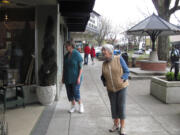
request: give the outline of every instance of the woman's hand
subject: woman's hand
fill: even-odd
[[[64,79],[63,77],[61,82],[64,84]]]
[[[80,84],[80,77],[78,77],[77,82],[77,84]]]
[[[121,77],[120,82],[121,83],[125,82],[124,81]]]

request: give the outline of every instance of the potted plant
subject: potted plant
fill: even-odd
[[[180,103],[180,73],[178,74],[177,81],[175,81],[174,74],[173,72],[167,72],[165,75],[165,77],[153,77],[151,80],[150,90],[150,94],[157,98],[158,99],[166,103]]]
[[[45,28],[44,41],[44,45],[41,53],[42,59],[42,64],[39,70],[39,86],[37,91],[37,95],[39,99],[40,103],[41,103],[44,105],[48,105],[52,104],[55,98],[56,92],[56,82],[57,68],[56,59],[56,55],[53,45],[54,47],[54,38],[53,34],[54,24],[53,18],[50,16],[48,16],[47,21]]]

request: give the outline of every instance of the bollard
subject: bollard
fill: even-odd
[[[136,67],[136,58],[134,57],[132,57],[132,67]]]

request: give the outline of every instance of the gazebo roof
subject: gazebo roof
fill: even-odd
[[[179,28],[175,25],[168,22],[164,20],[158,16],[154,14],[153,14],[134,26],[135,27],[133,27],[127,31],[127,34],[138,35],[149,35],[148,32],[157,31],[161,32],[160,33],[159,35],[173,35],[180,34],[180,28]]]

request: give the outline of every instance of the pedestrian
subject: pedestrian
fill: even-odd
[[[113,46],[108,44],[102,46],[102,52],[105,58],[105,61],[103,62],[102,69],[102,75],[101,77],[103,81],[103,83],[106,87],[107,89],[108,95],[110,102],[112,118],[114,122],[114,123],[111,129],[108,130],[111,132],[119,131],[119,133],[121,135],[125,135],[125,122],[126,114],[125,110],[126,104],[126,93],[128,84],[128,80],[129,70],[127,65],[122,56],[114,56],[113,53]]]
[[[93,45],[91,48],[91,56],[92,64],[94,64],[94,59],[96,55],[95,50]]]
[[[91,51],[91,49],[90,49],[88,44],[87,43],[84,49],[84,65],[88,65],[88,58]]]
[[[176,49],[174,45],[172,48],[170,57],[171,61],[171,65],[170,72],[172,72],[172,69],[175,68],[174,77],[175,75],[175,80],[177,80],[177,78],[179,71],[179,63],[180,53],[178,49],[177,48]]]
[[[65,45],[66,47],[67,53],[64,57],[63,75],[62,79],[62,83],[65,83],[68,100],[71,102],[71,109],[68,111],[71,113],[75,112],[77,110],[76,107],[76,102],[78,102],[79,106],[78,110],[81,114],[82,113],[84,112],[84,108],[81,100],[80,93],[80,87],[82,79],[82,64],[83,60],[82,57],[79,52],[75,49],[74,50],[74,45],[69,41],[67,41]]]

